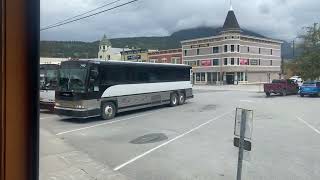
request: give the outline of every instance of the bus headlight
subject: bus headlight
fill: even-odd
[[[75,108],[80,109],[84,109],[86,108],[82,105],[76,105]]]
[[[55,106],[60,106],[60,104],[59,103],[55,103]]]

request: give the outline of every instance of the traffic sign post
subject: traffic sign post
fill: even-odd
[[[241,180],[242,172],[242,167],[244,150],[251,151],[251,143],[249,140],[251,140],[252,134],[252,129],[253,111],[249,110],[237,108],[236,113],[235,126],[234,135],[236,136],[234,139],[234,146],[239,147],[238,159],[237,176],[237,180]],[[248,139],[248,140],[245,140],[245,138]]]

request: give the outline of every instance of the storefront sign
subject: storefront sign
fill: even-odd
[[[249,65],[249,61],[250,60],[246,59],[241,58],[240,61],[240,65]]]
[[[191,48],[198,48],[205,47],[209,47],[209,44],[201,44],[199,45],[192,45]]]
[[[250,60],[250,65],[258,65],[258,60],[254,59]]]
[[[201,66],[212,66],[212,61],[210,60],[202,60],[201,62]]]

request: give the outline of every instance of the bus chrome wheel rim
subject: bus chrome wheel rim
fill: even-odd
[[[182,94],[180,97],[180,102],[184,102],[184,96]]]
[[[173,99],[173,104],[176,104],[177,102],[177,98],[175,96]]]
[[[109,105],[105,107],[105,112],[104,112],[107,117],[108,115],[108,117],[112,116],[113,112],[113,108]]]

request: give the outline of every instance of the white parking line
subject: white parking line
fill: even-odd
[[[249,100],[240,100],[240,102],[244,102],[253,103],[255,101]]]
[[[301,118],[300,117],[296,117],[297,119],[306,125],[314,131],[320,135],[320,131],[307,122]]]
[[[219,119],[224,116],[231,113],[232,112],[227,112],[213,119],[209,120],[206,122],[178,136],[164,143],[157,146],[156,147],[149,150],[145,152],[140,155],[139,155],[124,163],[118,166],[113,169],[115,171],[117,171],[126,166],[147,155],[152,152],[164,146],[169,144],[170,143],[183,137],[194,131],[195,131],[203,126],[204,126],[218,119]]]
[[[49,119],[56,117],[57,116],[50,116],[46,117],[40,117],[40,120]]]
[[[70,133],[78,131],[80,131],[92,128],[106,125],[115,123],[129,120],[141,117],[147,116],[152,114],[154,113],[148,113],[146,114],[140,115],[127,118],[113,121],[111,121],[104,123],[94,125],[81,128],[70,130],[62,132],[56,134],[57,136]]]

